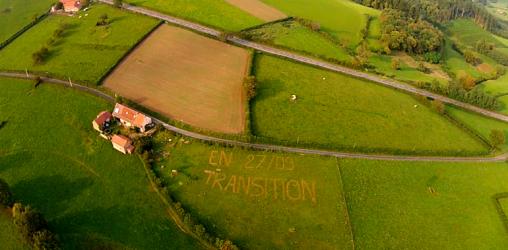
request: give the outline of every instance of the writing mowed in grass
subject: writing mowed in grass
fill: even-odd
[[[210,146],[197,142],[183,143],[167,133],[161,133],[156,136],[156,148],[170,156],[156,163],[156,171],[160,172],[167,183],[172,194],[208,228],[212,228],[219,236],[230,238],[243,249],[352,249],[351,231],[335,159],[320,157],[225,148],[217,146]],[[171,139],[172,143],[167,143]]]
[[[111,75],[106,78],[104,86],[115,92],[157,112],[196,127],[217,132],[228,133],[240,133],[244,131],[245,125],[245,99],[243,91],[243,79],[247,73],[250,61],[250,55],[247,50],[229,45],[194,33],[183,29],[166,25],[162,25],[155,31],[118,66]]]

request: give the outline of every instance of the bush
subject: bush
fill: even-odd
[[[118,8],[122,7],[123,3],[123,0],[114,0],[113,3],[114,6]]]
[[[256,92],[256,85],[257,85],[255,76],[248,76],[244,78],[244,85],[246,93],[247,100],[249,100],[249,101],[255,97],[257,93]]]
[[[32,57],[34,64],[39,64],[43,63],[49,54],[49,49],[45,46],[43,46],[36,52],[32,54]]]
[[[48,225],[42,214],[28,206],[24,206],[20,203],[15,203],[12,208],[13,220],[18,229],[23,236],[26,241],[31,244],[34,249],[42,249],[46,250],[59,249],[59,244],[57,238],[58,237],[48,230]]]
[[[391,63],[391,65],[392,69],[397,70],[401,69],[400,68],[400,60],[396,58],[392,58]]]
[[[429,52],[424,54],[425,61],[426,61],[433,64],[438,64],[441,60],[441,53],[435,52]]]
[[[500,130],[495,130],[495,129],[490,132],[490,140],[493,146],[496,147],[497,147],[504,144],[505,142],[505,137],[504,132]]]
[[[2,179],[0,179],[0,205],[2,205],[6,207],[10,207],[12,205],[13,201],[12,193],[11,193],[9,185]]]

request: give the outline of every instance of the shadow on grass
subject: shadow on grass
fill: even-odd
[[[56,215],[65,211],[69,207],[69,202],[93,184],[93,179],[89,178],[80,178],[71,180],[64,176],[60,175],[53,175],[49,176],[42,176],[27,180],[20,181],[11,187],[15,199],[25,204],[29,204],[38,209],[50,219],[52,215]]]
[[[99,207],[88,210],[70,214],[58,218],[50,222],[54,227],[62,240],[64,248],[75,249],[144,249],[167,248],[171,243],[172,238],[176,236],[174,230],[176,230],[174,226],[170,224],[169,220],[163,217],[157,219],[155,216],[149,216],[138,208],[134,207],[122,207],[114,206],[112,207]],[[109,204],[96,204],[106,206]]]

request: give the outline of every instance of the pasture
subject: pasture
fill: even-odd
[[[452,107],[447,107],[448,114],[456,120],[462,123],[470,129],[471,129],[481,136],[486,140],[490,140],[489,138],[491,131],[495,129],[503,131],[505,134],[505,144],[500,146],[501,150],[504,151],[508,150],[508,123],[496,120],[489,118],[473,113]]]
[[[250,55],[247,50],[229,45],[180,28],[164,25],[159,28],[126,58],[105,81],[105,87],[154,111],[199,128],[226,133],[240,133],[244,131],[245,125],[245,99],[243,91],[243,79],[249,67]]]
[[[498,101],[501,103],[501,107],[500,112],[507,113],[508,111],[508,100],[507,96],[508,94],[508,74],[505,74],[494,80],[489,80],[484,82],[476,87],[481,89],[488,94],[495,96],[497,96]]]
[[[83,82],[93,85],[98,83],[104,75],[108,73],[115,64],[141,39],[160,22],[148,17],[129,13],[107,5],[95,4],[90,10],[71,17],[67,16],[49,16],[26,32],[12,43],[0,51],[0,70],[20,71],[24,72],[27,68],[31,72],[54,76],[60,78]],[[32,55],[43,47],[49,48],[48,54],[43,62],[35,65]],[[103,26],[96,25],[100,18],[105,13],[108,17],[110,24]],[[54,34],[63,25],[67,26],[56,40]]]
[[[247,36],[252,40],[275,45],[281,47],[308,54],[316,57],[320,57],[345,62],[343,61],[349,62],[351,59],[346,49],[340,47],[337,43],[323,35],[308,28],[293,20],[289,20],[287,21],[279,22],[265,25],[255,29],[244,31],[243,34]]]
[[[264,2],[280,10],[289,16],[300,17],[318,22],[321,26],[322,30],[330,34],[344,46],[354,48],[360,41],[362,37],[360,31],[367,26],[367,15],[378,18],[380,11],[357,4],[352,1],[344,0],[295,0],[291,1],[269,0],[261,0]],[[368,31],[370,37],[375,39],[380,27],[374,27],[380,23],[373,20]]]
[[[144,7],[162,12],[171,15],[228,31],[238,31],[253,26],[261,24],[263,21],[256,17],[227,2],[226,0],[195,0],[191,1],[185,0],[170,0],[166,1],[154,0],[127,0],[124,2],[137,6]]]
[[[411,96],[376,84],[276,58],[262,55],[257,57],[255,63],[255,71],[258,81],[256,98],[251,103],[251,123],[253,133],[258,136],[295,145],[319,147],[353,151],[416,154],[437,154],[462,155],[487,153],[487,149],[479,142],[438,114],[423,105]],[[291,101],[291,95],[296,95],[296,101]]]
[[[493,195],[508,191],[508,169],[506,163],[431,163],[347,160],[339,160],[340,167],[357,249],[412,249],[416,247],[420,249],[505,249],[508,244],[507,232],[493,202]]]
[[[6,40],[34,20],[34,17],[39,16],[48,11],[53,3],[56,1],[52,0],[15,0],[17,1],[9,0],[0,0],[0,27],[2,27],[0,30],[0,43]]]
[[[342,192],[340,177],[337,172],[335,159],[291,154],[244,150],[217,146],[210,146],[193,141],[187,143],[176,137],[164,133],[158,135],[158,150],[168,153],[169,157],[157,163],[156,167],[169,187],[171,194],[181,201],[184,207],[199,218],[199,221],[222,237],[231,238],[241,249],[352,249],[350,225],[346,216],[346,206]],[[178,170],[178,176],[172,176],[172,170]],[[167,143],[170,138],[172,143]]]
[[[15,199],[36,208],[43,213],[53,231],[59,235],[64,249],[135,249],[198,248],[194,240],[180,232],[166,212],[166,208],[151,188],[140,159],[134,155],[124,155],[113,149],[110,142],[103,139],[92,129],[91,122],[100,111],[113,108],[101,99],[58,86],[43,84],[34,89],[32,82],[17,80],[0,79],[0,119],[8,121],[0,130],[0,176],[9,183]]]
[[[237,7],[246,12],[264,21],[268,22],[280,19],[287,17],[284,13],[264,3],[260,0],[225,0],[230,4]]]
[[[507,45],[499,40],[491,33],[485,30],[476,24],[472,20],[464,19],[460,19],[449,22],[446,26],[446,29],[451,33],[451,37],[470,47],[474,47],[475,43],[483,39],[490,43],[494,43],[496,47],[506,47]]]

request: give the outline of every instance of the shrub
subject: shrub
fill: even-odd
[[[463,55],[465,59],[466,62],[475,66],[481,63],[482,62],[480,58],[473,52],[470,50],[465,50]]]
[[[63,3],[59,1],[54,5],[56,10],[60,10],[63,9]]]
[[[43,63],[49,54],[49,49],[45,46],[43,46],[36,52],[32,54],[32,57],[34,64],[39,64]]]
[[[113,3],[114,6],[118,8],[122,7],[123,3],[123,0],[114,0]]]
[[[392,58],[391,63],[391,65],[392,69],[397,70],[401,69],[400,68],[400,60],[396,58]]]
[[[102,14],[99,18],[99,19],[96,24],[96,26],[105,26],[109,25],[110,21],[109,22],[109,18],[107,14]]]
[[[43,229],[43,230],[35,232],[33,236],[33,248],[36,250],[46,250],[59,249],[59,242],[56,235],[50,231],[46,229]]]
[[[246,93],[247,100],[249,100],[253,99],[256,95],[256,84],[257,86],[256,77],[254,76],[248,76],[244,78],[244,85]]]
[[[503,131],[494,129],[490,133],[490,140],[493,146],[496,147],[497,147],[504,144],[505,142],[505,136]]]
[[[432,108],[437,112],[441,114],[444,114],[445,112],[445,105],[439,100],[433,100],[432,103]]]
[[[441,53],[435,52],[436,51],[432,52],[428,52],[424,54],[425,61],[426,61],[433,64],[438,64],[441,60]]]

